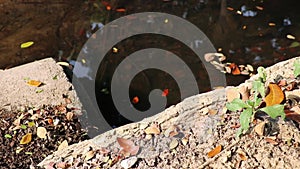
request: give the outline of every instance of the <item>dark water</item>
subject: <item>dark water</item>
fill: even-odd
[[[130,14],[137,12],[150,11],[164,12],[183,17],[194,24],[204,32],[212,42],[216,48],[227,56],[227,61],[239,64],[251,64],[255,67],[262,66],[268,66],[280,61],[299,55],[299,46],[291,47],[292,43],[297,41],[300,34],[299,30],[299,15],[296,6],[299,7],[299,2],[294,1],[212,1],[205,1],[125,1],[118,3],[118,8],[123,8],[127,10],[126,14]],[[173,52],[187,63],[193,71],[195,77],[196,77],[200,93],[211,90],[207,74],[202,64],[187,47],[180,43],[168,38],[157,36],[145,35],[127,39],[115,45],[121,52],[116,55],[112,53],[108,53],[99,70],[96,83],[99,89],[107,88],[109,91],[109,86],[114,69],[123,59],[116,59],[112,60],[111,58],[122,58],[137,50],[152,47],[157,47],[168,50]],[[169,89],[170,93],[167,97],[169,106],[180,102],[180,93],[177,83],[167,73],[155,70],[148,70],[140,73],[133,79],[129,91],[131,100],[137,95],[141,100],[136,104],[132,105],[140,111],[146,111],[150,106],[148,99],[150,91],[154,89]],[[124,117],[122,117],[114,107],[111,95],[96,90],[98,102],[101,112],[110,112],[104,116],[112,126],[118,126],[131,122]],[[249,77],[246,76],[239,76],[227,75],[227,85],[237,85]],[[117,18],[125,14],[113,13],[111,19]],[[289,34],[297,39],[287,39]],[[244,9],[243,14],[237,14]],[[244,4],[245,9],[241,8]]]
[[[299,39],[300,35],[300,15],[298,11],[300,6],[300,1],[290,0],[285,1],[279,0],[247,0],[243,1],[227,0],[112,0],[103,1],[97,0],[76,0],[71,2],[57,1],[53,2],[45,1],[6,1],[0,0],[0,36],[2,40],[0,44],[0,68],[6,68],[25,63],[41,58],[52,57],[59,61],[68,61],[75,60],[89,36],[98,29],[93,29],[93,23],[101,23],[106,24],[123,16],[140,12],[163,12],[184,18],[195,25],[206,34],[216,49],[227,57],[226,62],[233,62],[237,64],[250,64],[255,67],[262,66],[266,67],[280,61],[300,55]],[[119,126],[131,122],[119,114],[114,105],[110,91],[111,79],[117,66],[129,55],[136,51],[147,48],[159,48],[170,51],[179,57],[190,67],[196,80],[200,93],[212,90],[208,78],[208,74],[199,58],[186,46],[180,42],[165,36],[144,34],[125,39],[116,44],[117,54],[112,51],[107,53],[98,70],[96,80],[96,94],[99,108],[107,121],[111,126]],[[137,96],[140,101],[131,105],[141,111],[145,111],[151,106],[148,99],[149,93],[154,89],[168,90],[167,101],[167,106],[173,105],[181,101],[181,92],[173,77],[166,72],[153,69],[148,69],[137,74],[130,84],[129,92],[130,100]],[[226,74],[227,85],[237,85],[249,77],[241,75],[235,76]],[[20,49],[19,44],[33,39],[35,45],[27,49]],[[69,72],[70,68],[64,68]],[[186,25],[178,25],[183,27]]]

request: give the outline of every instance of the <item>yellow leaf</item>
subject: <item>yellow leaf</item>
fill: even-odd
[[[20,47],[23,48],[27,48],[33,45],[35,43],[32,41],[27,41],[29,42],[22,43]]]
[[[28,83],[26,84],[28,84],[32,86],[39,87],[42,83],[42,82],[35,80],[30,80],[26,82]]]
[[[64,149],[68,147],[68,143],[67,140],[65,140],[59,145],[57,150],[59,151]]]
[[[284,94],[280,87],[276,84],[269,84],[269,87],[270,91],[268,95],[266,96],[265,101],[266,102],[266,106],[271,106],[276,104],[280,104],[284,99]]]
[[[20,144],[29,144],[27,143],[31,142],[32,138],[32,133],[29,133],[24,136],[22,138],[20,142]]]
[[[44,139],[42,138],[46,138],[47,131],[46,128],[42,127],[38,127],[37,130],[37,135],[38,137]]]
[[[218,146],[212,150],[207,154],[209,158],[211,158],[220,153],[222,148],[222,146],[220,145]]]

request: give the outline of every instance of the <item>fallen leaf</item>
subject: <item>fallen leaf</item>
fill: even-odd
[[[208,111],[209,115],[215,115],[219,112],[217,110],[213,109],[209,109]]]
[[[240,98],[240,94],[239,91],[235,88],[228,88],[226,91],[226,93],[227,101],[230,102],[237,98]]]
[[[272,137],[268,137],[264,139],[266,140],[264,141],[268,141],[266,142],[270,143],[274,145],[277,145],[279,143],[274,140],[276,139]]]
[[[219,145],[218,146],[209,152],[207,153],[209,154],[207,154],[209,158],[211,158],[220,153],[222,149],[222,147],[223,146]]]
[[[284,99],[284,94],[280,87],[276,84],[269,84],[269,88],[270,90],[269,94],[265,97],[266,106],[271,106],[276,104],[280,104]]]
[[[57,151],[59,151],[64,149],[69,146],[68,145],[68,144],[67,140],[64,140],[58,147]]]
[[[32,133],[27,133],[27,134],[23,136],[20,142],[20,144],[29,144],[27,143],[31,142],[32,138]]]
[[[168,89],[164,89],[162,93],[162,96],[165,97],[169,94],[169,90]]]
[[[38,127],[37,130],[37,135],[38,137],[43,139],[46,138],[47,131],[45,127]]]
[[[262,122],[258,124],[254,127],[254,131],[260,136],[263,136],[264,133],[265,123],[266,122]]]
[[[206,62],[210,62],[214,60],[215,56],[214,53],[206,53],[204,56],[204,58]]]
[[[72,112],[68,112],[66,116],[67,120],[69,120],[69,121],[73,118],[74,114]]]
[[[244,101],[249,100],[250,95],[250,91],[248,87],[244,85],[243,85],[239,87],[238,90],[242,97],[243,102]]]
[[[241,160],[246,161],[247,159],[246,154],[244,152],[240,151],[239,150],[238,154],[241,159]]]
[[[118,12],[126,12],[126,9],[124,8],[119,8],[115,10]]]
[[[137,162],[138,158],[134,156],[123,160],[122,160],[120,165],[125,169],[129,169],[130,168]]]
[[[133,105],[134,104],[137,104],[139,101],[139,99],[136,95],[132,100]]]
[[[158,125],[154,124],[152,124],[152,125],[146,128],[145,131],[146,134],[160,134],[160,130]]]
[[[27,48],[33,45],[35,43],[33,41],[30,41],[23,43],[19,46],[22,48]]]
[[[187,145],[187,144],[189,140],[188,139],[184,137],[184,138],[181,139],[181,141],[184,146]]]
[[[178,134],[177,129],[178,128],[174,125],[172,125],[166,130],[165,130],[164,134],[166,137],[170,137],[168,136],[172,137]]]
[[[39,87],[42,83],[42,82],[35,80],[28,80],[27,83],[28,84],[32,86]]]
[[[132,155],[136,155],[139,149],[139,146],[135,146],[133,142],[132,141],[127,139],[121,138],[119,138],[118,136],[117,141],[121,147],[122,147],[126,154],[126,152],[128,152]]]
[[[170,144],[169,146],[170,150],[175,149],[178,145],[179,144],[177,140],[178,139],[173,139]]]
[[[299,115],[300,112],[290,111],[292,110],[284,110],[286,115],[286,118],[290,119],[299,123],[300,123],[300,113]]]
[[[11,138],[13,137],[9,134],[5,134],[5,136],[3,137],[7,138]]]
[[[232,63],[228,66],[231,68],[231,73],[234,75],[240,75],[241,73],[238,66],[234,63]]]
[[[94,157],[95,153],[92,149],[91,151],[87,152],[85,156],[85,160],[87,161]]]
[[[65,162],[60,162],[56,164],[57,169],[58,168],[65,169],[67,168],[67,163]]]

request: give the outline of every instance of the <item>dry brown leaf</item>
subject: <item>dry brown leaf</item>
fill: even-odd
[[[276,139],[272,137],[268,137],[264,139],[269,143],[274,144],[272,145],[277,145],[279,143],[274,140]]]
[[[254,130],[258,135],[263,136],[264,132],[265,124],[265,122],[262,122],[258,124],[254,127]]]
[[[269,84],[269,88],[270,90],[269,94],[265,97],[266,106],[271,106],[276,104],[280,104],[284,99],[284,94],[280,87],[276,84]]]
[[[85,160],[87,161],[94,157],[95,153],[92,149],[91,151],[87,152],[85,156]]]
[[[173,139],[170,144],[169,146],[170,150],[173,149],[175,149],[178,145],[179,144],[177,140],[178,139]]]
[[[42,82],[35,80],[28,80],[27,83],[28,84],[31,86],[39,87],[42,83]]]
[[[117,141],[121,147],[122,147],[126,154],[126,152],[127,152],[131,154],[132,155],[136,155],[139,149],[139,146],[135,146],[133,142],[130,140],[122,138],[117,138]]]
[[[215,115],[219,112],[217,110],[213,109],[209,109],[208,113],[210,114],[208,115]]]
[[[226,93],[227,101],[230,102],[236,98],[240,98],[240,94],[236,88],[228,88],[226,91]]]
[[[249,100],[250,95],[250,91],[247,86],[243,85],[239,87],[238,90],[240,93],[242,97],[243,102],[244,101]]]
[[[286,115],[286,118],[290,119],[299,123],[300,123],[300,112],[297,112],[289,110],[284,110]]]
[[[181,141],[184,146],[187,145],[187,144],[189,140],[186,138],[182,138]]]
[[[160,130],[158,125],[156,124],[152,124],[152,125],[145,129],[145,133],[148,134],[160,134]]]
[[[58,151],[65,149],[67,146],[68,148],[68,144],[67,140],[64,140],[58,147]]]
[[[38,137],[43,139],[46,138],[47,131],[46,128],[42,127],[38,127],[37,130],[37,135]]]
[[[68,112],[66,116],[67,120],[69,120],[69,121],[73,118],[74,114],[72,112]]]
[[[32,133],[27,133],[27,134],[23,136],[20,142],[20,144],[29,144],[27,143],[31,142],[32,138]]]
[[[219,145],[217,147],[210,151],[207,155],[210,159],[211,158],[220,153],[222,149],[222,147],[223,146]]]
[[[247,159],[247,157],[245,153],[241,151],[239,152],[238,153],[238,154],[241,159],[241,160],[246,161]]]

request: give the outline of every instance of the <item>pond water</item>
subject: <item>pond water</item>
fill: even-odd
[[[226,62],[235,63],[239,65],[251,64],[255,68],[259,66],[268,66],[280,61],[300,55],[300,15],[298,11],[300,2],[292,0],[283,1],[279,0],[247,0],[243,1],[225,0],[129,0],[85,0],[76,0],[71,2],[59,1],[48,1],[20,0],[10,1],[0,0],[0,14],[1,18],[0,29],[0,52],[0,68],[8,68],[42,58],[52,57],[59,61],[74,62],[87,39],[103,25],[123,16],[140,12],[162,12],[178,16],[192,23],[205,33],[218,52],[223,53],[226,57]],[[159,48],[171,51],[187,63],[196,79],[200,93],[212,90],[208,76],[203,64],[187,46],[178,41],[164,36],[147,34],[126,38],[113,46],[116,47],[106,54],[98,69],[96,80],[96,95],[99,107],[105,118],[111,126],[119,126],[132,122],[120,115],[114,105],[110,90],[111,80],[115,70],[125,57],[134,52],[146,48]],[[151,106],[148,97],[150,92],[154,89],[160,89],[165,92],[163,96],[167,98],[167,106],[173,105],[181,101],[181,92],[173,77],[167,73],[154,69],[148,69],[137,74],[130,84],[129,95],[133,107],[141,111],[145,111]],[[227,85],[238,85],[250,76],[236,75],[226,74]],[[34,41],[34,45],[28,48],[21,49],[20,44],[28,41]],[[71,78],[71,68],[65,68]],[[81,72],[89,71],[83,67]],[[89,79],[84,76],[83,80]]]

